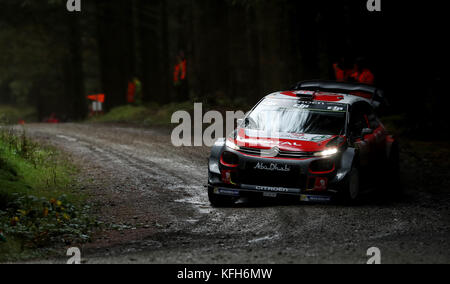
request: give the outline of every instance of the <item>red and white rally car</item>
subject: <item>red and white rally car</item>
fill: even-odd
[[[391,190],[391,194],[396,194],[399,188],[398,179],[399,174],[398,159],[399,151],[397,142],[388,132],[375,114],[375,110],[383,101],[383,93],[374,87],[366,85],[318,81],[299,83],[289,91],[273,93],[262,99],[238,124],[238,128],[226,139],[221,139],[213,146],[209,162],[208,192],[210,201],[214,206],[224,206],[231,205],[241,197],[295,198],[308,202],[328,202],[337,196],[349,203],[355,202],[364,191],[383,181],[382,187]]]

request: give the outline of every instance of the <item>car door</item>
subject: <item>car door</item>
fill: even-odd
[[[372,149],[374,156],[373,162],[379,166],[385,162],[386,154],[386,146],[387,134],[386,130],[376,115],[371,105],[367,113],[367,119],[369,126],[373,131],[373,134],[368,138],[372,140],[373,145],[373,149]]]
[[[374,132],[364,134],[363,131],[366,130],[371,129],[369,117],[371,114],[371,106],[364,102],[353,104],[350,116],[350,138],[354,145],[359,151],[360,161],[360,166],[364,168],[371,168],[375,164],[377,159],[378,145],[377,137]]]

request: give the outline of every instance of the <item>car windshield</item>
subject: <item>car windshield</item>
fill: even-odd
[[[256,107],[249,115],[245,121],[245,127],[248,129],[263,131],[269,133],[284,133],[307,134],[330,135],[342,135],[345,131],[346,118],[347,110],[347,106],[343,104],[330,103],[313,101],[305,101],[289,99],[277,99],[271,98],[265,100]]]

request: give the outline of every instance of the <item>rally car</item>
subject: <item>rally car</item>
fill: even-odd
[[[265,198],[292,198],[307,202],[326,202],[338,200],[348,203],[355,203],[364,192],[375,187],[386,189],[385,194],[396,194],[399,189],[398,176],[398,143],[387,131],[374,112],[384,101],[383,92],[372,86],[357,84],[318,81],[299,83],[290,90],[273,93],[265,97],[239,122],[236,130],[227,139],[219,139],[213,147],[209,161],[208,195],[212,206],[229,206],[239,199],[256,197]]]

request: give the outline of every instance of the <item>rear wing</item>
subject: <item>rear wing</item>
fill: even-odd
[[[370,100],[374,107],[378,107],[382,104],[390,105],[387,101],[384,96],[384,92],[376,87],[364,84],[354,83],[348,83],[329,81],[306,81],[297,83],[293,88],[293,90],[324,91],[340,93],[352,95],[364,98]]]

